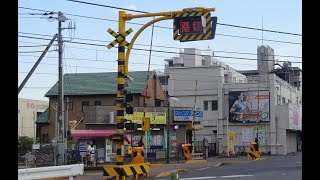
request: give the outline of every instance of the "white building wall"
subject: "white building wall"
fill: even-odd
[[[40,112],[44,112],[47,108],[49,104],[49,102],[48,101],[44,101],[27,99],[19,98],[18,101],[18,136],[27,136],[33,138],[34,138],[36,130],[36,126],[35,122],[37,119],[37,113]]]
[[[227,123],[229,112],[229,102],[228,95],[229,91],[251,91],[266,90],[270,92],[270,122],[261,124],[265,127],[265,144],[259,147],[262,152],[271,152],[271,154],[287,154],[288,150],[286,131],[287,126],[284,121],[279,121],[278,115],[276,110],[279,105],[291,103],[294,104],[300,104],[302,101],[302,95],[301,91],[297,91],[297,89],[274,74],[267,73],[274,65],[270,63],[262,64],[263,73],[254,77],[249,78],[235,71],[222,63],[214,62],[215,59],[208,56],[202,56],[206,61],[211,60],[208,67],[208,62],[203,66],[199,65],[201,60],[195,55],[182,55],[184,64],[184,67],[168,67],[167,72],[170,76],[168,84],[169,95],[177,98],[181,101],[170,102],[172,107],[193,107],[195,95],[196,97],[196,107],[203,111],[203,101],[218,100],[218,111],[204,111],[204,116],[202,124],[205,128],[200,131],[196,131],[196,141],[202,140],[204,136],[211,142],[216,143],[220,154],[227,149],[227,124],[230,130],[236,131],[237,139],[236,146],[244,146],[249,148],[249,143],[242,144],[242,128],[249,126],[254,127],[256,123],[250,124],[237,124]],[[188,49],[184,53],[195,54],[201,53]],[[269,54],[274,54],[273,50],[269,49]],[[213,129],[217,131],[217,135],[213,133]],[[284,96],[285,102],[281,102]],[[189,59],[193,59],[193,63]],[[197,80],[197,87],[195,84]],[[278,101],[278,94],[280,98]]]

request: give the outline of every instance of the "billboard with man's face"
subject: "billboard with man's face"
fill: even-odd
[[[249,122],[269,122],[270,118],[270,112],[269,108],[270,96],[269,91],[235,91],[233,92],[229,92],[229,122],[240,122],[244,123]]]

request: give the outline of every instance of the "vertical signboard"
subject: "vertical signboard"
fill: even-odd
[[[228,153],[229,155],[234,154],[235,154],[234,150],[234,146],[236,137],[236,135],[234,131],[229,131],[228,136]]]

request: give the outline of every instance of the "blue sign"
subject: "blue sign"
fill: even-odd
[[[177,121],[192,121],[193,119],[193,110],[174,110],[174,120]],[[195,111],[195,121],[200,121],[203,117],[203,111]]]

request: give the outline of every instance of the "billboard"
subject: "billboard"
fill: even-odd
[[[300,106],[294,105],[289,105],[289,129],[297,130],[301,130],[302,128],[302,123],[301,119],[302,115],[302,108]]]
[[[270,100],[270,96],[269,91],[235,91],[233,92],[229,92],[229,121],[232,122],[240,122],[244,123],[249,122],[269,122],[270,118],[270,112],[269,108]]]
[[[260,145],[264,145],[266,142],[266,131],[265,126],[261,125],[255,125],[257,126],[247,127],[243,127],[242,130],[242,143],[244,144],[248,144],[254,141],[256,137],[258,137],[259,143]]]
[[[178,110],[174,110],[174,121],[192,121],[193,119],[193,110],[184,110],[178,109],[180,110],[176,109]],[[203,116],[203,111],[195,111],[195,121],[198,122],[202,120]]]
[[[145,115],[145,117],[150,117],[150,123],[153,124],[166,124],[166,113],[164,112],[146,112]],[[132,114],[126,114],[125,112],[124,118],[128,120],[132,120],[132,123],[142,124],[142,119],[144,115],[144,112],[135,112]]]

